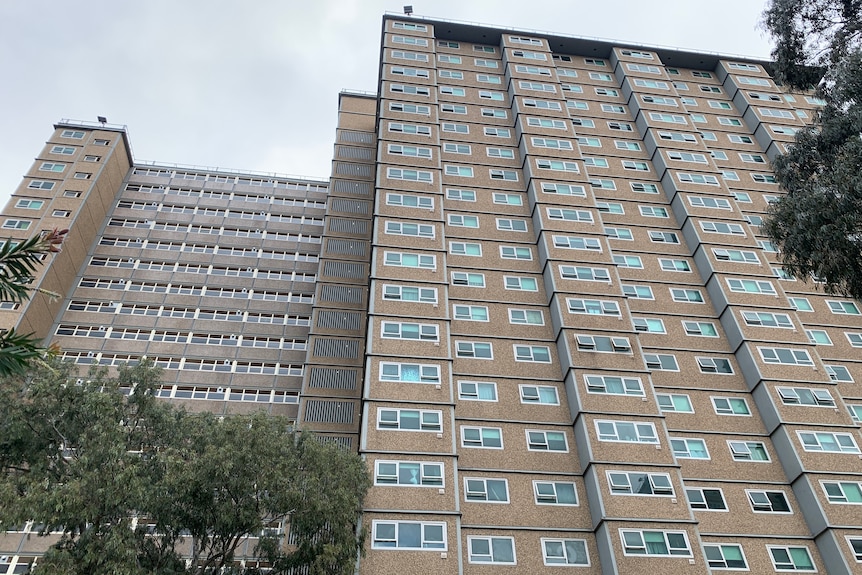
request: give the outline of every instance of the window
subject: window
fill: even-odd
[[[442,411],[399,409],[385,409],[381,408],[378,411],[377,429],[389,429],[411,431],[437,432],[442,431],[442,425],[441,421],[442,415]]]
[[[83,139],[85,135],[85,131],[67,130],[62,130],[60,137],[75,139]]]
[[[611,493],[618,495],[648,495],[673,496],[674,492],[669,474],[653,473],[627,472],[618,472],[608,471],[607,474]]]
[[[824,365],[825,370],[832,381],[847,382],[852,382],[854,381],[848,370],[845,366],[835,365]]]
[[[449,253],[454,255],[477,256],[482,256],[482,247],[480,243],[457,242],[449,242]]]
[[[430,115],[430,107],[425,105],[420,105],[397,102],[390,102],[389,107],[391,111],[422,115]]]
[[[567,298],[568,312],[577,314],[608,315],[617,317],[621,316],[618,302],[611,300],[583,299],[577,298]]]
[[[447,122],[443,122],[441,125],[441,129],[443,132],[452,133],[469,134],[469,126],[465,124],[459,124]]]
[[[516,171],[510,170],[493,169],[489,169],[489,175],[491,179],[496,180],[514,181],[518,181],[518,175]]]
[[[694,163],[709,164],[704,154],[685,152],[668,151],[667,154],[668,159],[670,160]]]
[[[742,250],[727,249],[713,248],[713,252],[717,260],[722,261],[730,261],[740,263],[759,264],[760,260],[756,252],[752,251]]]
[[[509,503],[509,498],[507,480],[503,479],[490,479],[474,478],[464,477],[465,500],[479,502]]]
[[[6,219],[1,227],[4,229],[12,229],[27,230],[30,226],[32,222],[27,220]]]
[[[577,163],[573,162],[555,160],[541,159],[537,159],[536,162],[538,168],[559,171],[563,171],[575,173],[580,173],[579,167]]]
[[[472,63],[481,68],[493,68],[495,69],[499,67],[500,63],[495,60],[486,60],[479,58],[475,58]]]
[[[493,359],[493,352],[491,343],[458,341],[456,344],[456,357],[464,358],[487,359]]]
[[[761,357],[765,363],[772,364],[801,365],[813,366],[814,363],[807,351],[803,349],[758,347]]]
[[[461,64],[462,60],[460,56],[445,54],[438,54],[437,58],[439,63]]]
[[[590,564],[586,547],[586,541],[581,539],[550,539],[542,538],[543,557],[545,565],[574,565],[589,566]]]
[[[733,292],[774,295],[776,292],[774,287],[770,281],[758,280],[746,280],[731,278],[726,280],[731,292]]]
[[[720,415],[750,416],[751,414],[745,398],[723,397],[714,397],[711,398],[715,412]]]
[[[583,157],[584,164],[588,167],[607,168],[610,166],[606,158],[587,157]]]
[[[651,371],[657,370],[660,371],[679,371],[678,365],[675,356],[671,354],[644,354],[644,358],[647,369]]]
[[[461,426],[461,438],[463,447],[503,449],[501,428],[489,427],[471,427]]]
[[[473,168],[470,166],[464,166],[446,165],[444,168],[444,173],[447,175],[462,177],[473,178]]]
[[[510,290],[533,291],[538,291],[538,283],[536,279],[531,277],[511,276],[504,276],[504,285],[505,289]]]
[[[396,180],[416,181],[430,183],[433,181],[433,176],[432,172],[428,171],[413,170],[407,169],[395,168],[387,168],[387,177]]]
[[[384,265],[390,266],[411,267],[430,269],[436,269],[436,257],[433,255],[425,255],[396,252],[384,252]]]
[[[814,451],[844,453],[861,453],[852,434],[848,433],[818,432],[807,432],[797,431],[804,450],[809,451]]]
[[[596,202],[596,207],[600,212],[609,213],[620,214],[624,214],[624,209],[622,204],[614,202]]]
[[[612,130],[628,132],[633,132],[634,130],[631,124],[620,122],[613,121],[609,121],[607,124],[609,129]]]
[[[821,481],[822,486],[830,503],[843,504],[851,504],[858,505],[862,504],[862,483],[852,482],[833,482]]]
[[[373,537],[372,547],[376,549],[403,549],[410,550],[423,549],[446,550],[446,523],[441,523],[402,521],[380,521],[374,520],[372,524]]]
[[[624,284],[621,286],[624,295],[632,298],[653,300],[654,296],[651,287],[646,285],[638,285]]]
[[[459,381],[459,399],[471,401],[480,401],[497,402],[497,390],[496,383],[492,382],[481,382]]]
[[[674,259],[659,258],[659,263],[660,267],[663,271],[686,272],[691,272],[691,266],[687,261]]]
[[[500,246],[500,258],[507,259],[532,260],[532,253],[530,247],[504,246]]]
[[[516,564],[514,545],[514,540],[510,537],[487,537],[467,536],[468,550],[468,559],[470,563]]]
[[[546,148],[566,150],[574,150],[572,142],[565,140],[552,139],[548,138],[532,137],[531,140],[533,146],[542,148]],[[592,140],[600,144],[598,138],[577,138],[580,144],[582,139]]]
[[[578,502],[575,484],[571,482],[533,481],[535,503],[541,505],[577,505]]]
[[[741,442],[729,441],[728,443],[734,460],[745,461],[770,461],[765,445],[761,442]]]
[[[685,459],[703,459],[708,460],[710,457],[705,443],[702,439],[690,438],[671,438],[670,441],[674,456]]]
[[[797,311],[809,312],[814,310],[807,298],[788,297],[788,301],[793,308]]]
[[[448,86],[440,86],[439,89],[440,93],[444,95],[449,95],[462,97],[466,95],[466,92],[464,88]]]
[[[392,235],[414,236],[428,238],[435,238],[435,230],[433,225],[425,224],[420,224],[392,221],[385,222],[385,233]]]
[[[649,236],[651,241],[659,243],[679,244],[680,242],[679,238],[676,233],[670,232],[653,231],[649,231]]]
[[[665,412],[692,413],[694,412],[689,396],[684,394],[658,394],[656,395],[660,411]]]
[[[505,96],[503,93],[484,90],[479,90],[478,94],[480,99],[486,99],[496,101],[505,101]]]
[[[430,148],[411,146],[396,144],[388,144],[388,153],[396,155],[400,155],[412,157],[430,158],[433,156]]]
[[[650,423],[635,423],[626,421],[606,420],[596,420],[595,423],[599,441],[617,442],[646,443],[657,444],[659,443],[654,424]]]
[[[710,568],[717,569],[732,569],[749,570],[741,546],[736,544],[710,544],[704,543],[703,547],[707,562]]]
[[[696,174],[677,172],[677,177],[680,182],[719,186],[718,178],[712,175]]]
[[[729,360],[721,358],[698,357],[697,361],[700,371],[704,373],[731,374],[733,373],[732,365]]]
[[[589,182],[592,187],[600,189],[615,190],[617,189],[615,182],[612,180],[594,178],[590,178]]]
[[[429,78],[430,74],[428,70],[422,70],[413,68],[409,68],[393,66],[389,68],[392,75],[401,76],[414,77],[425,78]]]
[[[503,218],[496,218],[496,226],[498,230],[505,231],[526,232],[528,228],[528,225],[526,220]],[[520,200],[520,196],[514,196],[519,200]]]
[[[733,235],[738,235],[745,236],[745,231],[741,224],[709,221],[701,221],[700,224],[701,229],[705,232]]]
[[[473,48],[474,51],[488,53],[495,53],[495,48],[492,46],[486,46],[474,45]]]
[[[551,362],[550,348],[545,346],[536,346],[514,345],[514,350],[515,360],[519,362],[526,362],[549,363]]]
[[[602,251],[600,242],[598,238],[574,236],[553,236],[553,242],[554,246],[559,248],[596,251]]]
[[[478,273],[452,272],[452,285],[461,285],[473,287],[485,287],[484,275]]]
[[[808,388],[777,387],[776,389],[783,403],[793,405],[822,406],[835,407],[835,402],[828,389]]]
[[[523,204],[522,196],[518,194],[512,194],[500,193],[496,192],[492,194],[493,203],[498,204],[520,206]]]
[[[609,82],[613,81],[613,77],[609,74],[603,73],[590,72],[589,75],[590,79]]]
[[[771,556],[772,562],[776,571],[794,571],[813,572],[817,571],[806,546],[767,546]],[[738,80],[742,80],[741,76]]]
[[[683,326],[686,334],[690,336],[711,337],[719,337],[715,325],[711,322],[701,322],[683,321]]]
[[[533,451],[548,451],[567,452],[568,450],[567,441],[564,432],[546,431],[540,431],[526,430],[526,434],[528,450]]]
[[[399,29],[419,31],[427,31],[427,27],[423,24],[419,24],[406,22],[400,22],[397,21],[393,22],[393,29]]]
[[[606,353],[631,353],[631,345],[629,339],[624,337],[593,336],[585,335],[576,335],[575,339],[579,351],[590,351]]]
[[[508,117],[507,110],[497,109],[481,108],[481,115],[484,117],[490,117],[504,119]]]
[[[37,210],[42,208],[44,204],[44,200],[26,199],[18,199],[15,205],[15,208]]]
[[[593,219],[591,212],[584,210],[567,209],[557,208],[546,208],[547,212],[548,218],[552,220],[577,221],[581,222],[592,223]]]
[[[640,378],[592,375],[585,375],[584,378],[588,393],[620,395],[644,396],[644,391]]]
[[[437,487],[443,487],[443,463],[433,463],[402,461],[385,461],[377,460],[375,464],[375,485],[391,485]]]
[[[620,141],[615,141],[615,147],[618,149],[632,151],[640,151],[641,149],[640,144],[636,142]]]
[[[643,269],[644,266],[641,260],[640,256],[636,256],[614,255],[614,263],[619,267],[624,268],[639,269],[637,270]]]
[[[430,136],[430,127],[399,123],[389,122],[389,131],[396,132]]]
[[[657,333],[662,334],[666,333],[665,327],[663,321],[660,319],[646,318],[633,317],[632,321],[635,331],[651,333]]]
[[[591,119],[575,118],[571,118],[571,123],[575,126],[586,128],[594,128],[596,123]]]
[[[40,166],[39,171],[59,172],[63,172],[66,168],[66,164],[43,162]]]
[[[383,285],[383,299],[387,300],[412,301],[426,303],[437,303],[437,292],[436,288],[423,288],[407,286],[393,285]]]
[[[682,531],[657,531],[641,530],[619,529],[623,544],[624,555],[667,556],[693,556],[689,547],[686,533]]]
[[[537,309],[517,309],[511,308],[508,310],[509,314],[509,322],[512,324],[535,325],[544,325],[544,319],[542,311]]]
[[[519,385],[520,393],[521,403],[530,403],[550,405],[559,405],[559,400],[556,387],[551,386]]]
[[[446,195],[447,199],[461,201],[476,202],[476,195],[475,191],[469,190],[446,188]]]
[[[55,183],[53,182],[37,180],[33,180],[29,182],[27,187],[30,189],[38,189],[49,190],[53,189]]]
[[[686,488],[686,493],[691,509],[716,510],[726,511],[727,507],[724,500],[722,491],[719,489]]]
[[[827,300],[826,302],[830,310],[833,314],[846,315],[860,315],[860,311],[858,307],[854,302],[848,301],[837,301]]]
[[[64,155],[73,155],[75,152],[75,148],[71,147],[63,146],[53,146],[50,151],[50,153]]]
[[[479,228],[479,221],[477,216],[473,216],[460,214],[448,214],[448,224],[452,226],[472,228]]]
[[[416,37],[410,36],[392,36],[391,39],[393,43],[407,44],[412,45],[427,47],[428,45],[428,40],[423,38]]]
[[[680,115],[671,114],[655,112],[650,112],[649,116],[652,120],[656,121],[679,124],[686,125],[688,124],[684,116]]]
[[[696,289],[674,288],[670,288],[670,291],[673,301],[689,303],[705,303],[701,292]]]
[[[434,199],[430,197],[388,193],[386,197],[386,201],[387,205],[422,208],[427,209],[433,209],[434,205]]]
[[[381,381],[386,381],[410,383],[418,383],[437,384],[441,383],[439,366],[426,364],[400,363],[394,363],[382,362],[380,365],[380,373],[379,377]]]
[[[628,241],[633,241],[633,236],[631,230],[628,228],[608,227],[604,227],[604,231],[606,235],[610,238]]]
[[[488,322],[488,308],[485,306],[457,305],[453,305],[453,318],[457,320],[477,321]]]
[[[832,342],[827,332],[823,330],[805,330],[806,335],[808,338],[810,343],[817,345],[832,345]],[[783,271],[782,269],[777,271]]]

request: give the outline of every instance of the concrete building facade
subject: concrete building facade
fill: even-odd
[[[585,573],[862,572],[862,455],[858,425],[862,414],[862,305],[782,274],[777,252],[758,229],[771,201],[782,195],[768,166],[821,104],[809,94],[790,94],[773,82],[767,62],[400,16],[383,19],[378,93],[341,95],[331,179],[323,182],[135,163],[123,130],[61,122],[2,216],[12,239],[71,220],[70,246],[46,267],[43,283],[66,297],[60,302],[5,310],[6,323],[44,333],[78,363],[112,364],[147,354],[167,369],[163,397],[228,414],[265,407],[363,454],[374,480],[361,521],[369,534],[359,573],[554,573],[561,565]],[[24,537],[10,557],[29,557]]]

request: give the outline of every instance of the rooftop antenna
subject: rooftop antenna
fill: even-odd
[[[413,6],[411,5],[404,5],[403,10],[405,15],[410,16],[413,12]]]
[[[103,116],[97,116],[97,121],[101,123],[103,127],[104,127],[107,122],[107,118]]]

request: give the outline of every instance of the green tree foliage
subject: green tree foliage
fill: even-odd
[[[46,254],[59,252],[68,229],[61,230],[55,229],[53,231],[35,236],[22,242],[5,241],[0,248],[0,301],[20,303],[28,299],[32,290],[29,286],[33,279],[33,274],[42,261],[42,257]],[[27,334],[23,334],[11,329],[0,334],[0,376],[25,372],[31,362],[47,351],[40,347],[40,339]],[[58,294],[44,292],[50,296],[59,298]]]
[[[791,87],[807,88],[817,84],[816,95],[826,102],[813,125],[797,133],[796,141],[786,154],[777,157],[772,163],[778,182],[787,194],[772,206],[762,228],[780,250],[784,270],[803,280],[813,276],[825,281],[825,290],[862,299],[862,125],[862,0],[772,0],[764,13],[764,25],[775,41],[774,57],[776,78]]]
[[[359,456],[295,431],[286,419],[262,414],[229,416],[222,419],[210,414],[188,414],[152,396],[160,378],[160,371],[147,362],[120,369],[117,378],[109,378],[104,370],[92,370],[86,379],[78,379],[74,366],[51,358],[25,374],[0,379],[0,528],[8,529],[32,519],[43,535],[60,538],[38,563],[37,574],[97,575],[257,573],[256,567],[238,568],[235,559],[255,555],[277,574],[302,566],[312,575],[351,574],[364,537],[355,527],[369,479]],[[286,545],[284,533],[266,526],[289,523],[292,545]]]

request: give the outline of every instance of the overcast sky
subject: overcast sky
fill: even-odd
[[[0,207],[5,203],[60,118],[95,121],[100,114],[111,123],[127,125],[135,158],[141,160],[328,177],[336,125],[338,92],[342,89],[376,91],[381,20],[384,11],[401,12],[403,3],[375,0],[85,0],[0,0],[0,98],[3,132],[0,148]],[[768,58],[770,44],[758,25],[765,0],[604,0],[595,3],[582,0],[438,0],[413,2],[415,15],[687,49]]]

